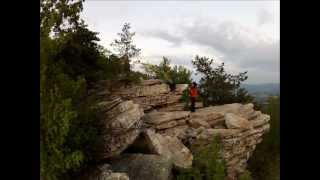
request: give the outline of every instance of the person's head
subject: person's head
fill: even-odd
[[[192,85],[193,87],[197,87],[197,83],[195,82],[193,82]]]

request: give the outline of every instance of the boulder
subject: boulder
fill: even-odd
[[[191,119],[187,121],[191,127],[196,128],[200,127],[201,126],[206,128],[210,128],[211,127],[209,123],[204,120],[203,120],[199,118],[195,118]]]
[[[164,83],[160,80],[158,79],[152,79],[148,80],[143,80],[141,83],[142,86],[149,86]]]
[[[101,133],[99,135],[96,142],[96,146],[94,147],[95,151],[96,158],[97,160],[106,159],[118,155],[134,142],[134,141],[139,135],[141,131],[140,129],[142,125],[141,119],[144,115],[143,109],[137,104],[135,104],[131,101],[124,101],[103,113],[106,116],[99,116]],[[99,107],[104,107],[103,105]]]
[[[172,175],[172,161],[168,158],[164,156],[157,155],[151,154],[125,154],[121,156],[112,160],[111,163],[112,167],[112,170],[119,172],[126,173],[129,177],[130,180],[167,180],[171,179]]]
[[[268,123],[270,119],[270,116],[265,114],[264,114],[262,115],[261,115],[254,120],[251,121],[251,123],[252,123],[254,127],[256,127],[264,125]]]
[[[178,125],[178,126],[160,131],[159,132],[159,133],[167,136],[176,137],[181,140],[184,140],[186,137],[186,132],[188,128],[189,130],[189,126],[187,125]]]
[[[212,107],[205,107],[207,108],[202,108],[193,113],[191,113],[190,118],[193,119],[201,119],[208,122],[212,122],[211,123],[217,120],[221,120],[221,118],[224,118],[224,114],[220,112],[214,111],[213,112]]]
[[[146,120],[146,123],[154,124],[157,125],[171,121],[173,121],[188,118],[190,114],[190,112],[189,111],[185,111],[169,112],[159,112],[155,111],[157,112],[151,112],[145,115],[147,116]]]
[[[140,120],[143,115],[144,117],[144,112],[142,108],[137,104],[132,104],[128,110],[115,116],[114,118],[109,121],[111,122],[105,125],[109,128],[116,129],[121,129],[125,130],[130,128],[131,127]]]
[[[176,84],[175,92],[178,94],[183,94],[183,91],[187,89],[188,89],[188,84]]]
[[[180,169],[190,168],[192,165],[193,156],[188,148],[184,146],[180,140],[175,137],[165,136],[162,135],[155,132],[151,130],[148,130],[144,132],[144,133],[147,143],[152,151],[156,154],[171,158],[175,168]]]
[[[111,166],[108,164],[102,164],[104,165],[99,165],[95,167],[91,168],[89,168],[82,173],[77,179],[82,180],[129,180],[129,178],[126,173],[113,172],[111,169]]]
[[[170,122],[165,122],[155,126],[155,128],[159,130],[166,129],[174,127],[178,125],[178,122],[176,121],[168,121]]]
[[[226,113],[225,116],[225,121],[227,128],[232,129],[252,129],[253,127],[251,122],[246,119],[236,115],[237,114],[230,113]]]

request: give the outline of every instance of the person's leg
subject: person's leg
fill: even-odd
[[[191,99],[191,112],[195,112],[195,98],[193,96]]]

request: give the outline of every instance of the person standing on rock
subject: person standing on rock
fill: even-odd
[[[193,82],[191,86],[189,91],[191,100],[191,112],[195,112],[195,105],[196,99],[198,96],[198,91],[196,82]]]

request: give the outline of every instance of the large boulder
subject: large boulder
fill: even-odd
[[[114,172],[111,170],[111,166],[108,164],[104,164],[94,167],[88,168],[83,172],[81,173],[77,179],[82,180],[129,180],[129,178],[127,174],[125,173]]]
[[[171,159],[164,156],[157,155],[151,154],[125,154],[115,159],[111,160],[112,170],[119,172],[126,173],[129,177],[130,180],[167,180],[171,179],[172,175],[172,163]]]
[[[172,159],[174,166],[178,169],[183,169],[190,168],[192,165],[193,156],[188,148],[184,146],[180,140],[175,137],[165,136],[163,136],[151,130],[148,130],[144,132],[144,133],[148,146],[149,146],[153,153],[161,155]]]
[[[123,101],[118,103],[111,108],[99,110],[100,126],[101,132],[99,137],[97,140],[95,149],[96,155],[96,160],[106,159],[118,155],[134,142],[134,141],[139,135],[141,131],[140,129],[142,125],[141,119],[144,115],[143,109],[138,106],[140,105],[135,104],[131,101]],[[104,105],[109,103],[105,102],[99,108],[107,107]]]
[[[238,116],[232,113],[226,113],[225,116],[225,120],[226,126],[230,129],[252,129],[253,127],[251,122],[246,119],[241,117],[242,116]]]

